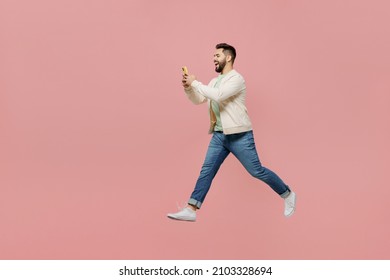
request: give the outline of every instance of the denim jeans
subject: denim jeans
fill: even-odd
[[[252,131],[249,131],[241,133],[226,135],[220,132],[214,132],[208,148],[207,154],[194,190],[188,202],[190,204],[200,208],[210,188],[212,181],[223,162],[230,153],[231,152],[241,163],[252,176],[266,183],[278,194],[283,198],[287,197],[289,195],[290,191],[289,187],[272,171],[261,165],[257,152]]]

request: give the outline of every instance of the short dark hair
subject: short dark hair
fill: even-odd
[[[226,55],[230,55],[232,58],[232,63],[234,63],[236,56],[236,51],[234,47],[226,43],[220,43],[216,45],[216,49],[223,49],[224,54]]]

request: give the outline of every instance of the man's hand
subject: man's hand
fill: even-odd
[[[189,75],[183,74],[182,83],[183,87],[186,88],[190,87],[192,82],[197,79],[196,78],[194,75]]]

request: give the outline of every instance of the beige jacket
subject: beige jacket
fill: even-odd
[[[210,114],[210,128],[209,133],[213,132],[215,124],[215,117],[210,105],[210,100],[216,101],[219,105],[220,115],[224,134],[232,134],[244,132],[252,130],[251,122],[245,104],[246,90],[245,81],[241,75],[235,70],[232,70],[223,77],[218,88],[214,88],[217,78],[212,79],[207,86],[196,80],[192,82],[191,87],[185,89],[185,92],[190,100],[195,104],[200,104],[208,102]]]

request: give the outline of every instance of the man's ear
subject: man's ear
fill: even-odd
[[[227,55],[226,57],[226,61],[231,62],[232,62],[232,56],[231,55]]]

